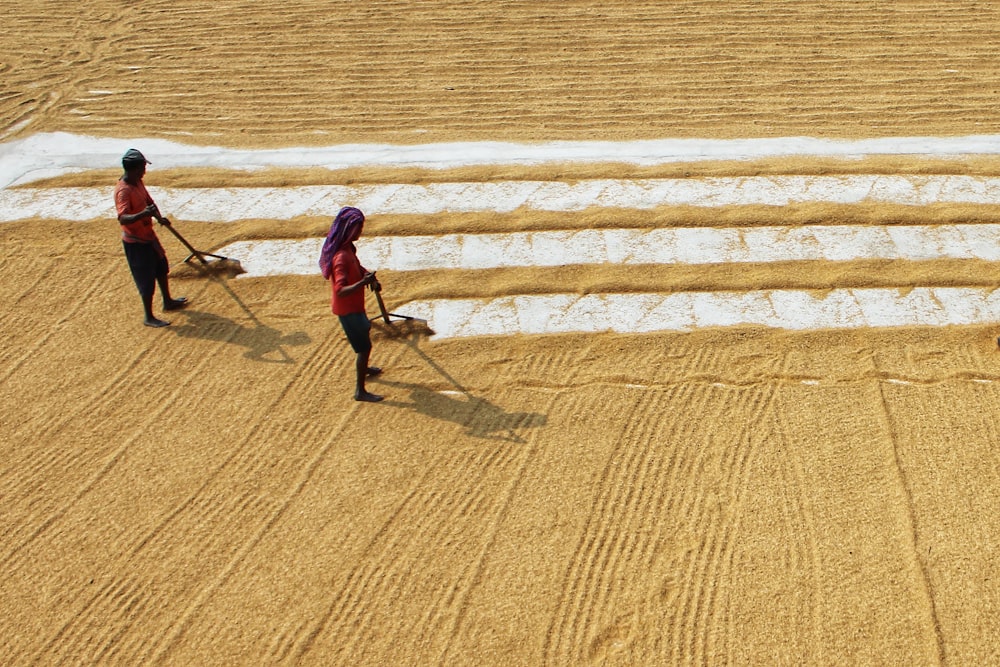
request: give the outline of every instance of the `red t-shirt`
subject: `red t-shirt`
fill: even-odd
[[[114,196],[117,215],[131,215],[141,212],[152,200],[141,180],[137,185],[130,184],[123,180],[119,180],[116,186]],[[127,243],[158,243],[158,238],[153,227],[153,217],[146,216],[128,224],[121,224],[122,240]]]
[[[365,292],[363,288],[345,296],[338,295],[338,291],[344,287],[358,282],[363,278],[365,271],[356,254],[356,249],[353,244],[349,244],[336,252],[332,259],[332,272],[331,281],[332,289],[331,308],[333,313],[338,316],[366,312],[365,305]]]

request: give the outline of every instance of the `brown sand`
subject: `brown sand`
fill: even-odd
[[[999,359],[992,327],[788,333],[741,328],[672,335],[512,337],[434,342],[376,334],[374,359],[387,373],[370,387],[389,398],[375,407],[350,400],[352,355],[328,309],[327,288],[319,277],[231,280],[176,277],[173,290],[193,301],[164,331],[144,329],[113,221],[33,221],[0,225],[0,500],[0,662],[6,664],[341,665],[822,664],[996,664],[1000,659]],[[0,132],[7,138],[54,130],[127,138],[156,137],[234,146],[286,146],[319,143],[785,136],[864,137],[998,133],[1000,6],[973,2],[592,2],[106,2],[43,2],[6,3],[0,61]],[[741,267],[597,268],[383,275],[390,308],[416,297],[588,291],[1000,284],[988,262],[856,263]],[[992,208],[764,207],[732,210],[372,218],[368,234],[575,228],[594,225],[954,222],[997,221]],[[209,250],[235,238],[319,235],[327,219],[213,225],[178,222],[188,239]],[[269,174],[270,184],[429,178],[358,170],[347,174]],[[997,173],[992,160],[959,164],[889,162],[874,169]],[[147,183],[233,184],[241,176],[157,172],[153,165]],[[624,173],[612,165],[521,173],[515,177],[573,178]],[[756,166],[763,173],[826,173],[856,166],[802,162]],[[722,165],[698,173],[747,173],[747,165]],[[86,183],[114,180],[109,172],[72,177]],[[185,254],[175,239],[161,235],[175,261]]]

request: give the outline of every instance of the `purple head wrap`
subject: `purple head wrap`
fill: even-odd
[[[329,279],[332,274],[332,262],[333,256],[351,237],[356,229],[363,224],[365,218],[362,211],[353,207],[344,207],[338,213],[334,219],[323,246],[319,262],[320,269],[325,279]]]

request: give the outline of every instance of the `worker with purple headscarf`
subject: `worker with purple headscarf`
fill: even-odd
[[[331,281],[331,311],[337,315],[350,344],[356,353],[356,384],[354,397],[355,401],[376,402],[383,400],[382,396],[368,392],[365,387],[365,379],[382,373],[380,368],[368,365],[372,346],[370,334],[371,325],[366,313],[364,288],[371,285],[373,289],[381,289],[374,273],[364,268],[358,259],[354,243],[361,235],[365,218],[363,212],[353,207],[343,207],[334,219],[322,249],[319,264],[324,278]]]

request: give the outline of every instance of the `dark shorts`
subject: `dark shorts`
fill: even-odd
[[[354,313],[338,317],[345,333],[352,347],[356,353],[362,354],[371,350],[372,346],[370,335],[371,324],[365,313]]]
[[[167,275],[169,268],[168,260],[160,254],[155,245],[143,243],[127,243],[123,242],[124,250],[133,279],[140,294],[145,295],[154,293],[157,278]]]

